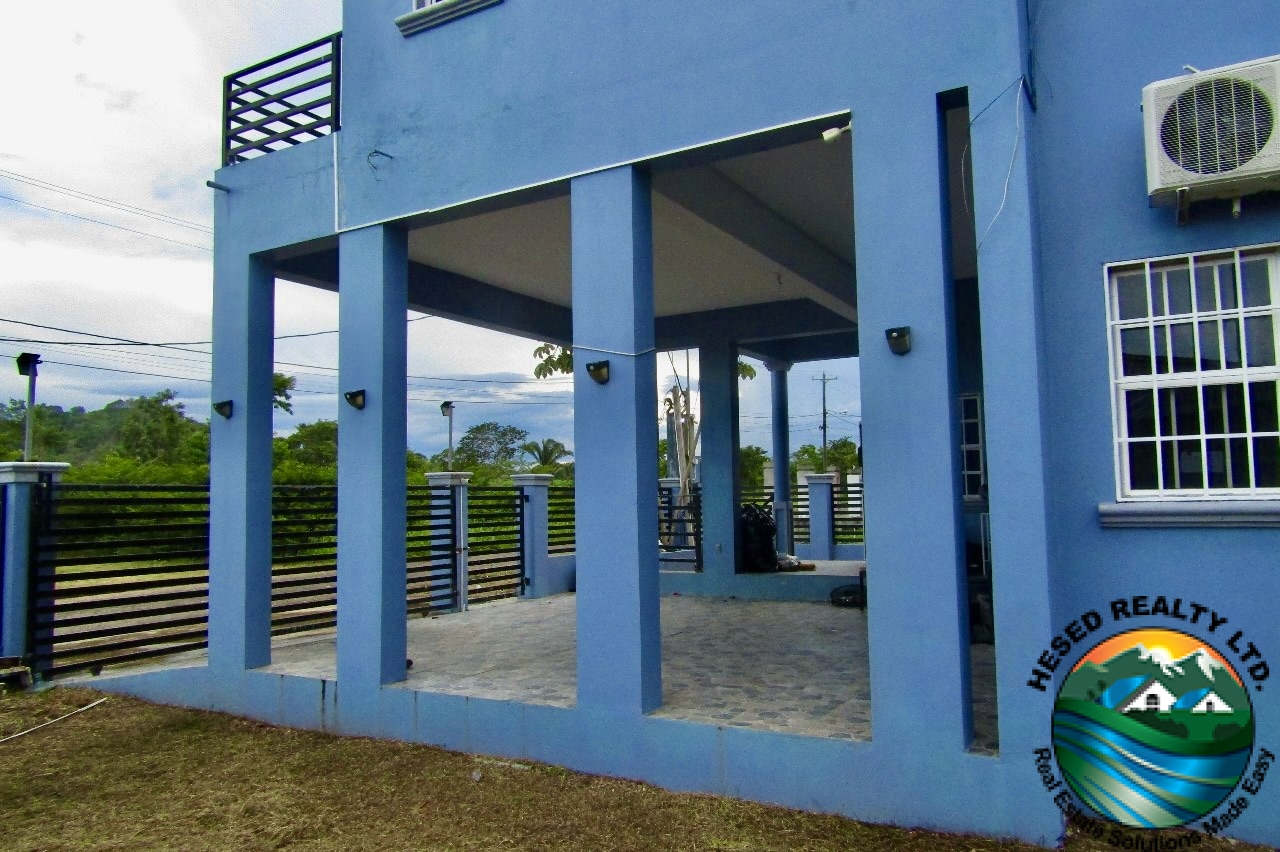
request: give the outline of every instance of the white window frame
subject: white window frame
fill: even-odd
[[[976,392],[960,394],[958,398],[960,423],[961,479],[961,495],[966,502],[980,502],[986,499],[984,490],[987,483],[985,459],[985,441],[983,417],[982,395]],[[977,434],[977,443],[967,443],[965,439],[965,426],[968,422],[976,424]],[[975,494],[968,489],[969,477],[976,474],[979,478],[979,491]],[[973,399],[976,415],[973,419],[965,416],[965,402]],[[977,468],[969,469],[968,462],[970,452],[977,452]]]
[[[1254,429],[1249,382],[1280,381],[1280,364],[1250,367],[1246,318],[1269,317],[1274,350],[1280,350],[1280,244],[1265,244],[1105,264],[1103,278],[1107,322],[1116,492],[1117,501],[1211,501],[1280,499],[1280,487],[1257,487],[1253,465],[1254,439],[1276,437],[1277,431]],[[1246,441],[1249,484],[1243,487],[1209,487],[1210,465],[1208,442],[1236,438]],[[1211,432],[1206,428],[1204,387],[1223,385],[1242,386],[1245,431]],[[1196,388],[1199,434],[1163,434],[1161,389]],[[1153,279],[1185,263],[1190,275],[1191,312],[1173,313],[1171,304],[1164,313],[1152,312]],[[1196,270],[1210,265],[1234,265],[1235,308],[1225,308],[1217,301],[1211,310],[1201,310]],[[1165,483],[1165,445],[1177,454],[1175,440],[1200,441],[1201,488]],[[1127,376],[1123,374],[1122,330],[1149,329],[1148,348],[1152,360],[1150,374]],[[1267,261],[1270,286],[1270,305],[1246,308],[1243,297],[1242,263],[1262,258]],[[1155,436],[1128,436],[1126,390],[1151,390]],[[1131,489],[1129,444],[1153,442],[1156,447],[1156,489]],[[1120,319],[1119,277],[1140,273],[1144,276],[1145,317]],[[1173,326],[1190,324],[1195,356],[1193,370],[1175,371]],[[1200,324],[1218,322],[1218,369],[1206,369]],[[1226,368],[1222,333],[1228,320],[1237,321],[1240,367]],[[1163,344],[1168,369],[1161,373],[1156,346]],[[1168,302],[1170,293],[1162,287],[1161,296]],[[1280,363],[1280,351],[1274,351],[1272,360]]]

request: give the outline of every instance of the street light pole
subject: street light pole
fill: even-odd
[[[25,413],[24,444],[23,461],[31,461],[33,439],[33,420],[37,372],[37,365],[41,363],[39,354],[27,353],[22,353],[16,358],[19,374],[28,377],[28,389]]]
[[[448,432],[448,441],[447,464],[449,470],[453,471],[453,424],[454,404],[450,401],[444,401],[440,407],[442,415],[447,417],[449,421]]]

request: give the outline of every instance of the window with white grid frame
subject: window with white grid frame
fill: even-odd
[[[962,492],[964,500],[980,500],[985,498],[985,468],[981,397],[975,393],[966,393],[959,396],[961,423],[961,460]]]
[[[1280,315],[1280,247],[1273,246],[1109,265],[1107,277],[1118,491],[1120,499],[1280,498],[1280,368],[1277,364],[1278,319]]]

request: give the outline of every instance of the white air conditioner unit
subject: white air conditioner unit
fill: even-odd
[[[1152,204],[1185,203],[1202,198],[1238,198],[1266,189],[1280,189],[1280,134],[1276,127],[1280,114],[1280,55],[1152,83],[1143,89],[1143,102],[1148,190]]]

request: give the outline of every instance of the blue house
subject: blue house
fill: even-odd
[[[1280,148],[1276,65],[1262,62],[1214,77],[1213,70],[1276,54],[1273,2],[1140,1],[1118,4],[1009,0],[655,2],[498,0],[349,0],[341,34],[227,78],[225,162],[215,175],[214,399],[233,403],[212,421],[212,540],[208,663],[101,680],[103,687],[295,725],[426,742],[889,823],[1059,841],[1063,817],[1042,785],[1032,751],[1048,744],[1053,694],[1028,686],[1028,675],[1063,626],[1114,599],[1160,594],[1213,606],[1264,653],[1280,653],[1275,607],[1280,491],[1276,340],[1280,335]],[[574,347],[576,486],[576,695],[567,707],[405,688],[406,308]],[[662,593],[735,597],[804,597],[781,581],[739,574],[736,363],[742,353],[766,360],[774,390],[774,458],[787,458],[787,368],[809,360],[858,356],[864,424],[871,733],[853,740],[663,717]],[[333,677],[269,671],[273,282],[279,277],[337,291],[340,313],[340,430],[336,668]],[[679,578],[660,575],[656,512],[657,352],[697,348],[702,394],[703,572]],[[999,750],[975,749],[966,560],[979,528],[989,530]],[[1280,811],[1271,788],[1230,830],[1245,839],[1280,844]],[[1260,687],[1252,696],[1260,741],[1280,736],[1280,697]],[[1127,629],[1109,617],[1094,639]],[[318,68],[321,83],[289,83]]]

